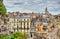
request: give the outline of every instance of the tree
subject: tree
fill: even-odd
[[[20,32],[16,32],[11,35],[11,39],[27,39],[27,35]]]
[[[14,32],[14,33],[10,35],[6,34],[0,34],[0,39],[27,39],[27,35],[20,32]]]
[[[5,16],[6,16],[6,9],[3,3],[3,0],[0,0],[0,15]]]
[[[8,36],[8,34],[0,34],[0,39],[6,39]]]
[[[3,2],[3,0],[0,0],[0,2]]]

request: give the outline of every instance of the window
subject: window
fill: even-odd
[[[14,26],[14,23],[9,24],[12,26]]]
[[[29,26],[27,26],[27,31],[29,28]]]
[[[24,29],[27,29],[25,27],[24,25]]]
[[[24,27],[27,28],[27,26]]]
[[[20,26],[20,23],[18,23],[18,26]]]
[[[24,20],[27,21],[27,19]]]
[[[48,18],[44,18],[43,21],[44,22],[49,23],[49,19]]]
[[[27,22],[25,22],[25,26],[27,26]]]
[[[21,22],[23,20],[20,19],[17,21]]]
[[[20,20],[19,22],[21,22]]]
[[[13,29],[14,33],[16,29],[14,26]]]
[[[21,20],[24,21],[24,19]]]
[[[25,21],[24,24],[25,26]]]
[[[47,26],[43,26],[43,30],[46,30],[47,28]]]
[[[29,19],[26,20],[29,21]]]
[[[14,25],[15,27],[15,22]]]
[[[31,32],[31,36],[32,38],[32,34]]]
[[[17,26],[17,31],[19,31],[19,26]]]
[[[17,23],[15,23],[15,26],[17,26]]]
[[[26,21],[26,19],[23,20]]]
[[[27,22],[27,25],[29,25],[29,22]]]
[[[19,19],[16,20],[19,21]]]
[[[21,25],[22,27],[22,23],[21,21]]]
[[[22,26],[22,30],[24,27],[25,26]]]
[[[20,29],[22,29],[22,26],[20,26]]]
[[[30,33],[31,32],[35,32],[36,28],[35,27],[31,27]]]
[[[24,26],[24,22],[22,22],[22,26]]]

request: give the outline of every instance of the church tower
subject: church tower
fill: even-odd
[[[47,7],[45,9],[45,14],[49,14]]]

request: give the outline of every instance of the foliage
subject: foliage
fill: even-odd
[[[6,14],[6,9],[3,3],[3,2],[0,1],[0,15],[5,16]]]
[[[0,39],[27,39],[27,35],[20,32],[15,32],[11,35],[4,34],[0,34]]]
[[[9,36],[6,34],[0,34],[0,39],[7,39],[5,38]]]
[[[27,35],[20,32],[16,32],[12,34],[11,37],[13,39],[27,39]]]
[[[0,0],[0,2],[3,2],[3,0]]]

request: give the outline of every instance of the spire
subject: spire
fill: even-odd
[[[47,6],[45,10],[46,12],[47,10]]]
[[[47,7],[45,9],[45,14],[48,14],[49,13]]]

